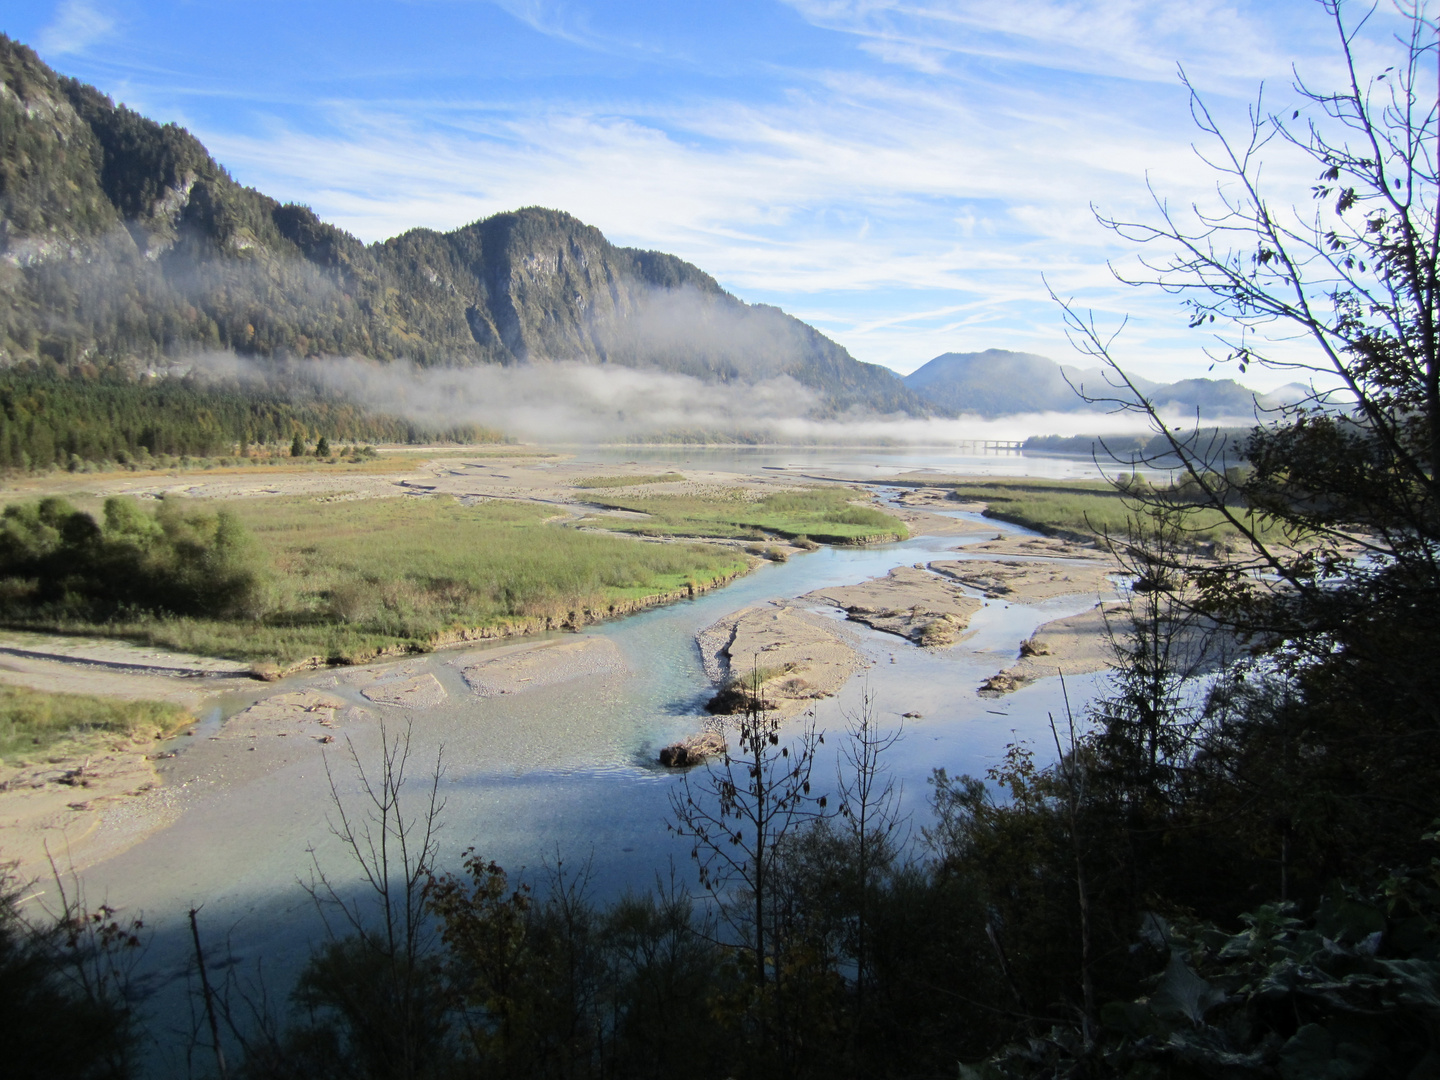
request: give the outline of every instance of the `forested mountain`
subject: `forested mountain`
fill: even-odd
[[[47,360],[70,370],[143,367],[159,359],[216,348],[264,358],[345,355],[432,365],[505,364],[578,361],[680,372],[715,381],[747,383],[787,375],[815,392],[817,415],[857,408],[924,415],[935,411],[883,367],[861,363],[816,330],[774,307],[742,303],[696,267],[667,254],[615,247],[597,230],[560,211],[532,208],[497,215],[445,234],[421,228],[370,246],[324,222],[305,206],[285,205],[235,181],[187,130],[150,121],[89,86],[53,73],[30,49],[0,34],[0,364]]]
[[[940,409],[990,416],[1049,411],[1072,412],[1106,410],[1106,406],[1089,404],[1076,391],[1081,388],[1090,397],[1123,396],[1099,368],[1081,369],[1034,354],[992,349],[981,352],[941,354],[905,378],[905,385]],[[1205,419],[1252,417],[1258,404],[1265,409],[1281,399],[1296,400],[1304,395],[1305,388],[1294,385],[1264,396],[1231,380],[1192,379],[1166,384],[1131,376],[1135,384],[1157,407],[1199,411]]]

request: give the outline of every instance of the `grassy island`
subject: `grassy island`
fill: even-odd
[[[0,762],[9,765],[43,756],[76,756],[89,751],[169,735],[195,720],[187,711],[174,704],[150,701],[123,701],[80,694],[40,691],[20,686],[0,685]]]
[[[935,482],[932,486],[949,488],[957,500],[986,503],[985,515],[1046,534],[1085,540],[1104,534],[1124,536],[1136,518],[1135,495],[1141,492],[1169,497],[1178,505],[1189,506],[1194,500],[1185,483],[1154,487],[1142,479],[1117,484],[1107,480],[1054,480],[1007,478],[1003,480],[960,480]],[[1239,540],[1239,532],[1225,520],[1218,508],[1187,509],[1187,532],[1198,543],[1223,543]],[[1257,522],[1257,529],[1264,534],[1267,527]]]
[[[784,491],[758,497],[743,489],[724,489],[701,495],[619,495],[591,497],[590,502],[595,506],[647,515],[642,520],[599,516],[589,522],[608,529],[646,535],[754,539],[807,537],[818,542],[838,544],[875,543],[903,539],[909,534],[902,521],[872,506],[857,504],[869,495],[853,488],[817,487],[796,491]]]

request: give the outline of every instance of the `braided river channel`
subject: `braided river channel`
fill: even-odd
[[[944,512],[975,527],[965,536],[918,535],[904,542],[868,547],[830,547],[760,567],[724,588],[581,631],[611,641],[624,663],[598,674],[515,694],[477,697],[443,651],[391,662],[412,675],[432,674],[447,692],[441,704],[420,710],[379,709],[333,671],[313,671],[284,680],[279,690],[320,689],[384,717],[389,736],[409,732],[410,813],[419,814],[429,773],[440,760],[439,864],[455,869],[467,847],[534,881],[558,861],[588,875],[591,894],[600,901],[671,878],[694,885],[689,841],[672,835],[670,801],[683,776],[656,763],[657,749],[698,730],[713,686],[704,674],[695,633],[741,608],[884,575],[893,567],[966,557],[965,545],[1025,531],[972,513]],[[86,897],[144,917],[152,932],[139,977],[157,1016],[190,1016],[183,1001],[193,957],[186,912],[196,907],[208,940],[227,943],[215,963],[249,979],[262,971],[271,992],[282,994],[325,927],[306,888],[318,866],[341,892],[364,896],[360,871],[335,836],[336,796],[354,814],[363,808],[349,748],[373,774],[380,757],[381,729],[375,720],[337,727],[336,742],[322,748],[295,737],[287,753],[222,753],[225,720],[259,695],[237,695],[213,711],[170,763],[164,787],[168,825],[82,873]],[[1042,679],[1000,698],[979,696],[980,683],[1015,660],[1018,643],[1043,623],[1094,607],[1095,595],[1071,595],[1031,605],[988,600],[970,621],[971,632],[950,648],[925,650],[897,636],[845,621],[867,664],[838,695],[815,703],[815,726],[839,736],[868,693],[882,727],[905,728],[885,763],[899,786],[915,844],[930,817],[928,780],[936,768],[983,777],[1014,742],[1028,742],[1041,762],[1055,755],[1048,717],[1065,724],[1065,691],[1077,710],[1094,692],[1100,675]],[[593,453],[594,461],[703,461],[706,468],[748,471],[768,468],[859,480],[928,466],[938,473],[1094,476],[1089,461],[983,456],[791,451],[658,454],[627,449]],[[813,773],[816,789],[834,789],[836,737],[830,737]],[[843,622],[842,611],[820,607],[822,613]]]

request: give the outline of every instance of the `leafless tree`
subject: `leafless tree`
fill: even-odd
[[[725,918],[744,943],[749,954],[753,980],[761,991],[780,974],[775,959],[773,891],[777,854],[787,838],[796,828],[825,810],[826,797],[812,795],[810,778],[821,737],[815,730],[813,715],[807,715],[795,740],[782,741],[780,717],[765,707],[756,677],[745,713],[738,715],[733,731],[737,747],[706,766],[697,783],[685,777],[671,798],[673,820],[669,828],[692,841],[692,855],[698,865],[701,884],[719,898]]]
[[[906,820],[900,811],[901,789],[890,774],[885,755],[903,738],[903,724],[887,730],[878,725],[874,697],[867,686],[863,692],[859,711],[846,714],[847,737],[840,750],[841,761],[837,764],[837,812],[847,825],[854,857],[853,875],[856,893],[855,947],[857,1016],[863,1013],[870,958],[871,895],[879,872],[893,864],[903,843]]]
[[[1107,370],[1109,386],[1082,388],[1089,399],[1145,415],[1165,444],[1165,466],[1179,466],[1186,491],[1170,504],[1203,509],[1210,520],[1221,519],[1243,538],[1245,551],[1203,582],[1213,594],[1249,600],[1279,579],[1298,600],[1315,600],[1341,579],[1379,581],[1375,568],[1397,566],[1404,576],[1440,581],[1440,532],[1435,467],[1440,458],[1440,159],[1436,27],[1421,3],[1403,5],[1395,64],[1369,77],[1358,68],[1355,43],[1377,10],[1342,0],[1319,0],[1336,31],[1346,82],[1336,90],[1321,90],[1295,76],[1296,106],[1280,114],[1268,109],[1262,94],[1239,135],[1226,131],[1182,71],[1202,144],[1196,152],[1216,177],[1214,201],[1177,208],[1152,189],[1154,213],[1146,222],[1098,216],[1103,225],[1129,241],[1164,253],[1142,259],[1143,272],[1120,280],[1173,293],[1189,311],[1191,327],[1213,332],[1221,350],[1211,358],[1244,374],[1253,366],[1293,374],[1311,385],[1307,398],[1259,416],[1256,430],[1242,446],[1200,426],[1167,422],[1126,371],[1116,351],[1116,338],[1074,305],[1061,301],[1072,341]],[[1308,208],[1272,202],[1262,172],[1268,156],[1296,152],[1317,170]]]

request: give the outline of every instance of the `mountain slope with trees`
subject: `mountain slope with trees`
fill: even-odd
[[[815,394],[814,415],[832,415],[851,408],[927,415],[935,411],[885,368],[861,363],[813,328],[773,307],[742,303],[701,270],[669,254],[615,247],[597,230],[562,212],[532,207],[491,217],[447,233],[419,228],[370,246],[321,220],[307,207],[279,202],[236,182],[186,129],[153,122],[86,85],[52,72],[30,49],[0,34],[0,365],[35,362],[86,372],[121,366],[135,368],[203,350],[227,350],[264,359],[344,355],[431,365],[507,364],[576,361],[679,372],[712,381],[746,384],[788,375]]]

